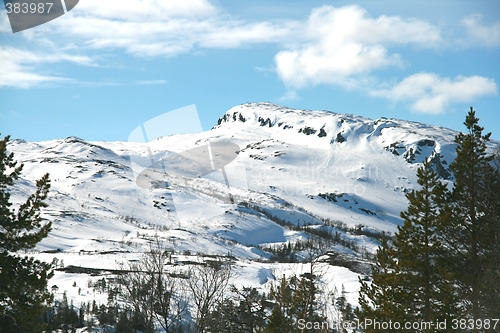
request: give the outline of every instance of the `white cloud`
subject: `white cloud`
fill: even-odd
[[[68,81],[71,79],[56,76],[46,75],[34,72],[33,66],[43,63],[53,63],[63,61],[67,61],[85,65],[89,65],[92,63],[89,57],[83,56],[78,56],[61,53],[43,54],[26,51],[11,47],[0,47],[0,62],[3,66],[0,66],[0,86],[7,86],[21,88],[26,88],[48,82],[55,82]]]
[[[280,43],[289,39],[300,26],[299,22],[291,22],[285,21],[278,23],[264,22],[246,23],[235,21],[223,26],[213,26],[211,30],[204,34],[198,43],[201,46],[209,48],[233,48],[248,44],[271,43]]]
[[[461,23],[465,26],[468,39],[467,42],[468,44],[479,45],[489,47],[494,47],[500,45],[500,21],[488,27],[481,25],[482,16],[478,14],[475,14],[470,16],[463,19]]]
[[[61,81],[65,78],[40,73],[38,66],[42,63],[71,60],[64,55],[69,51],[61,47],[58,56],[39,53],[34,49],[57,49],[57,45],[45,45],[49,40],[44,36],[50,36],[50,41],[74,50],[77,44],[79,52],[95,49],[110,51],[124,51],[140,57],[169,57],[204,48],[234,48],[257,43],[277,43],[291,36],[291,30],[299,23],[281,21],[276,23],[264,22],[247,22],[236,20],[221,12],[207,0],[125,0],[115,1],[88,0],[80,2],[76,8],[60,18],[42,26],[27,30],[21,34],[31,45],[25,48],[32,50],[26,51],[19,57],[20,50],[12,48],[3,48],[2,57],[6,59],[6,63],[2,63],[0,86],[13,86],[26,88],[46,82]],[[9,26],[5,16],[0,23],[0,28]]]
[[[164,21],[178,17],[202,17],[214,15],[219,11],[208,0],[188,0],[184,1],[172,0],[127,0],[113,1],[87,0],[78,3],[78,12],[83,13],[84,16],[97,17],[113,20],[136,21],[138,22],[146,20],[155,21]]]
[[[410,45],[420,47],[435,47],[443,42],[439,28],[421,20],[400,18],[396,16],[380,16],[374,19],[360,6],[333,7],[325,6],[314,9],[306,21],[294,21],[290,20],[251,22],[234,19],[220,10],[208,0],[121,0],[118,5],[117,1],[87,0],[80,2],[75,10],[43,26],[44,33],[51,36],[51,40],[85,49],[123,50],[136,56],[145,57],[170,57],[195,50],[213,48],[235,48],[249,45],[266,43],[278,45],[281,50],[275,56],[275,70],[290,91],[283,97],[290,99],[297,98],[296,91],[307,86],[321,84],[337,84],[349,89],[365,89],[374,85],[369,74],[384,67],[403,67],[403,60],[399,54],[391,51],[391,47]],[[93,63],[90,58],[67,55],[65,48],[50,55],[4,47],[0,52],[0,59],[5,59],[0,68],[0,86],[28,87],[46,82],[68,80],[61,77],[43,74],[35,67],[39,64],[66,61],[87,65]],[[467,30],[485,43],[498,43],[498,24],[489,28],[479,25],[480,18],[476,16],[464,20]],[[422,97],[421,103],[431,104],[430,97],[438,110],[448,103],[447,94],[429,93],[429,98]],[[30,37],[33,43],[42,41],[35,27],[25,38]],[[420,109],[420,98],[414,98],[414,109]],[[372,94],[384,95],[384,90],[373,90]],[[0,27],[5,26],[5,20],[0,22]],[[162,84],[161,79],[153,84]],[[407,82],[413,75],[399,84]],[[385,94],[393,96],[387,90]],[[50,49],[57,49],[55,44]]]
[[[292,35],[291,31],[299,22],[255,22],[249,23],[239,20],[235,20],[221,12],[207,0],[189,0],[185,1],[171,0],[121,0],[118,6],[116,1],[88,0],[79,4],[78,9],[55,21],[51,28],[56,32],[64,31],[66,36],[80,40],[83,45],[97,49],[114,48],[122,49],[137,56],[149,57],[162,56],[173,56],[190,51],[196,48],[233,48],[256,43],[277,43]]]
[[[453,79],[447,78],[443,78],[433,73],[418,73],[408,77],[388,89],[374,89],[369,94],[373,96],[386,98],[395,102],[402,101],[411,103],[411,109],[419,113],[434,114],[438,114],[445,113],[446,109],[449,105],[454,103],[471,102],[479,97],[497,94],[497,86],[494,80],[479,76],[471,76],[467,77],[459,76]]]
[[[8,16],[5,10],[0,10],[0,33],[12,33],[12,28],[10,27],[10,23],[8,17]]]
[[[325,84],[356,85],[353,75],[365,74],[382,67],[393,66],[401,66],[402,62],[399,54],[391,54],[388,50],[388,46],[399,44],[414,44],[424,47],[435,46],[442,40],[438,28],[416,19],[404,20],[398,17],[381,16],[375,19],[369,17],[367,12],[359,6],[347,6],[339,8],[324,6],[313,10],[305,26],[304,40],[277,54],[275,59],[278,75],[287,85],[298,88],[308,85]]]

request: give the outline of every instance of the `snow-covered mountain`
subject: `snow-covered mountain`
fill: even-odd
[[[330,261],[337,285],[343,284],[350,293],[349,301],[356,303],[357,275],[367,273],[362,253],[373,253],[378,245],[377,239],[370,236],[382,231],[394,232],[402,221],[398,214],[408,206],[405,194],[416,187],[416,170],[423,160],[430,158],[436,170],[445,181],[453,178],[448,166],[455,156],[454,130],[414,122],[384,118],[374,120],[358,116],[324,111],[296,110],[268,103],[250,103],[234,107],[225,113],[211,130],[200,133],[159,137],[148,143],[122,142],[88,142],[76,137],[39,142],[13,140],[8,147],[24,165],[24,178],[18,182],[13,192],[13,198],[19,202],[34,190],[34,181],[48,171],[52,180],[52,186],[44,218],[53,221],[53,231],[34,249],[35,257],[51,262],[54,256],[68,265],[100,269],[115,269],[120,262],[136,259],[148,245],[153,235],[158,234],[182,261],[196,254],[231,255],[239,259],[237,282],[246,285],[264,286],[278,268],[285,270],[290,266],[264,262],[273,256],[268,250],[287,242],[295,243],[327,233],[336,237],[323,251],[330,251]],[[96,296],[84,287],[89,279],[87,275],[58,272],[54,278],[61,294],[65,289],[76,303]],[[74,282],[85,290],[78,295],[70,285]],[[346,261],[361,263],[354,270]],[[491,142],[490,148],[499,147],[499,142]],[[348,257],[343,262],[335,252]],[[307,254],[298,252],[297,259]],[[151,161],[141,165],[137,161]]]

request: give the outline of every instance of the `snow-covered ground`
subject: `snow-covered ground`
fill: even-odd
[[[454,130],[401,120],[383,118],[375,120],[352,115],[320,111],[296,110],[268,103],[251,103],[235,107],[228,111],[211,130],[200,133],[159,137],[147,143],[123,142],[87,142],[76,137],[40,142],[12,141],[8,147],[24,165],[23,177],[13,191],[13,199],[18,203],[33,191],[35,180],[48,172],[53,183],[43,217],[53,222],[53,231],[31,252],[38,258],[49,262],[56,258],[64,264],[92,268],[117,269],[120,263],[138,259],[156,234],[162,239],[165,247],[174,250],[177,257],[205,254],[232,255],[238,259],[234,281],[236,285],[266,288],[276,276],[307,270],[307,265],[264,262],[271,256],[263,248],[307,239],[312,234],[292,227],[309,225],[315,229],[326,223],[343,238],[358,244],[359,248],[373,253],[379,244],[375,239],[340,228],[362,225],[368,230],[394,232],[401,221],[399,214],[407,205],[405,194],[416,187],[416,170],[422,161],[431,158],[437,171],[445,179],[452,179],[448,167],[455,155]],[[105,303],[107,297],[92,290],[88,282],[102,277],[57,271],[49,286],[58,285],[57,293],[60,297],[65,290],[75,304],[94,300]],[[344,267],[328,266],[324,280],[339,291],[343,283],[350,303],[357,305],[358,274]],[[359,256],[360,252],[336,244],[327,250]],[[204,159],[205,147],[212,150],[209,159]],[[194,152],[202,157],[191,158],[187,151]],[[239,146],[237,151],[219,148]],[[500,144],[492,141],[490,149]]]

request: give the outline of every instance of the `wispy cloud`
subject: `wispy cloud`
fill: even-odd
[[[482,20],[482,16],[478,14],[474,14],[463,19],[461,24],[465,27],[467,36],[466,44],[473,45],[477,45],[489,47],[494,47],[500,45],[500,22],[496,22],[496,23],[490,26],[485,26],[481,24]]]
[[[0,49],[0,58],[2,62],[0,69],[0,86],[27,88],[49,82],[67,82],[72,79],[40,72],[40,64],[68,61],[85,65],[95,64],[89,56],[69,55],[69,51],[76,52],[72,46],[68,51],[66,46],[58,49],[54,41],[59,45],[79,46],[78,52],[84,52],[93,49],[112,51],[121,50],[140,57],[171,57],[198,49],[209,48],[234,48],[257,43],[280,43],[287,40],[293,35],[292,30],[298,28],[299,22],[286,21],[274,22],[247,22],[233,19],[220,11],[207,0],[188,0],[184,1],[170,0],[121,0],[118,6],[114,1],[87,0],[78,4],[78,10],[72,11],[60,18],[40,27],[29,30],[21,35],[30,41],[31,46],[25,45],[30,51],[9,47]],[[52,53],[38,51],[36,45],[40,46],[41,41],[49,42],[46,38],[36,38],[38,29],[51,36],[49,49],[59,50]],[[165,84],[163,81],[146,81],[134,82],[134,84]],[[5,18],[0,23],[0,28],[8,29],[8,23]],[[79,82],[83,85],[100,85],[104,83]],[[129,83],[108,82],[103,84],[108,85]]]
[[[412,110],[420,113],[431,114],[440,114],[444,113],[447,106],[454,103],[470,102],[480,97],[497,94],[497,86],[494,80],[479,76],[470,76],[468,77],[458,76],[454,79],[441,77],[433,73],[417,73],[406,78],[388,88],[382,89],[371,89],[370,95],[376,97],[381,97],[396,102],[409,102]]]
[[[122,49],[131,54],[142,57],[173,56],[188,52],[197,48],[233,48],[256,43],[276,43],[291,36],[291,31],[299,22],[286,21],[276,22],[247,22],[234,19],[219,11],[216,7],[206,0],[191,0],[187,1],[157,0],[148,1],[134,0],[123,0],[118,7],[114,1],[88,0],[79,4],[78,11],[72,11],[65,17],[55,21],[53,26],[55,31],[64,31],[67,36],[81,40],[85,46],[97,49]]]
[[[167,0],[151,0],[147,1],[141,0],[120,0],[120,2],[93,0],[86,0],[78,5],[79,12],[84,12],[84,16],[90,16],[113,20],[134,21],[138,22],[147,20],[152,21],[167,21],[173,18],[179,18],[188,16],[195,18],[201,18],[217,14],[218,9],[207,0],[189,0],[185,1]]]
[[[73,79],[62,77],[43,74],[38,72],[34,69],[35,65],[39,65],[43,63],[54,63],[64,61],[85,65],[93,64],[90,58],[85,56],[72,55],[64,53],[38,53],[19,49],[11,47],[4,47],[0,46],[0,62],[3,66],[0,66],[0,86],[7,86],[19,88],[27,88],[49,82],[66,82]]]
[[[441,48],[444,43],[440,28],[422,20],[388,16],[371,17],[366,10],[357,5],[340,7],[324,6],[313,9],[308,18],[303,20],[247,21],[231,17],[208,0],[121,0],[119,6],[115,1],[87,0],[79,3],[78,8],[42,27],[50,33],[53,52],[47,53],[0,47],[0,86],[26,88],[48,82],[70,82],[85,86],[167,84],[165,80],[140,80],[132,82],[74,82],[67,78],[41,71],[39,66],[44,64],[66,61],[81,65],[94,65],[96,61],[87,56],[71,55],[67,52],[86,52],[90,50],[111,51],[123,51],[138,57],[170,57],[203,49],[224,48],[235,48],[261,44],[271,44],[278,48],[271,71],[277,74],[287,88],[287,92],[280,100],[293,100],[298,98],[297,92],[303,88],[323,84],[340,86],[347,89],[354,89],[393,101],[410,103],[412,110],[434,114],[444,112],[447,105],[457,101],[469,101],[482,96],[496,94],[497,88],[494,80],[479,76],[444,78],[432,73],[412,74],[397,84],[388,84],[383,88],[376,84],[377,78],[372,76],[379,69],[405,67],[405,59],[393,49],[397,47]],[[481,26],[481,16],[474,15],[463,20],[469,40],[474,40],[476,44],[490,47],[500,45],[500,23],[489,26]],[[33,43],[37,41],[35,28],[25,35]],[[0,23],[0,30],[7,24],[4,18]],[[267,68],[255,68],[266,73]],[[67,45],[58,50],[57,45]]]

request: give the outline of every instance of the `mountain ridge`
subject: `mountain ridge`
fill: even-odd
[[[118,262],[136,260],[147,248],[152,238],[158,235],[174,252],[179,261],[190,261],[193,255],[232,255],[240,260],[239,273],[246,283],[262,287],[267,284],[259,276],[270,276],[273,265],[267,261],[277,258],[273,250],[287,244],[305,244],[323,237],[327,246],[316,250],[351,257],[352,262],[359,261],[367,263],[365,257],[373,254],[379,244],[377,234],[383,231],[394,232],[402,221],[399,213],[407,208],[406,193],[417,187],[416,170],[423,160],[430,158],[444,181],[453,179],[448,167],[455,155],[454,137],[458,132],[425,124],[385,118],[374,120],[364,117],[321,111],[296,110],[268,103],[248,103],[229,109],[211,130],[199,133],[159,137],[147,143],[88,141],[75,137],[37,142],[13,140],[7,146],[24,165],[24,177],[17,182],[12,192],[14,204],[18,205],[34,188],[34,181],[47,172],[51,174],[52,186],[48,199],[49,206],[41,216],[53,222],[53,231],[33,250],[36,257],[50,262],[54,257],[63,258],[66,264],[96,269],[116,268]],[[208,146],[210,142],[232,142],[240,147],[236,158],[221,169],[194,178],[173,172],[162,172],[160,182],[148,188],[138,186],[136,168],[140,166],[139,172],[154,164],[158,165],[187,150]],[[356,304],[357,277],[365,275],[365,269],[351,270],[334,259],[336,274],[345,277],[339,284],[345,283],[352,304]],[[64,286],[68,279],[78,279],[74,275],[57,272],[53,282]],[[293,258],[300,261],[309,255],[306,250],[297,250]],[[500,144],[493,140],[487,148],[492,153]],[[74,302],[85,299],[73,293]]]

